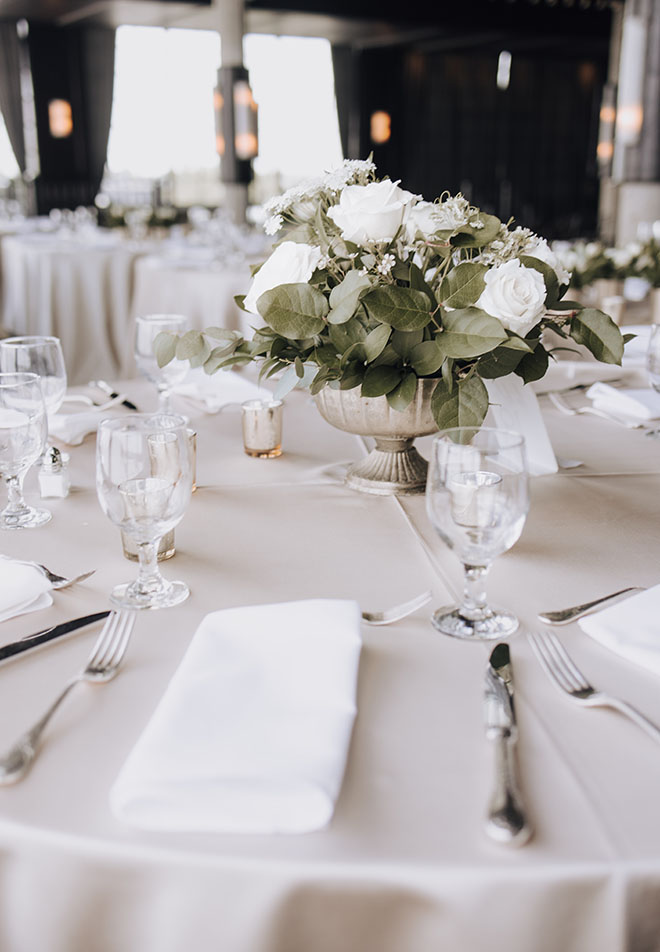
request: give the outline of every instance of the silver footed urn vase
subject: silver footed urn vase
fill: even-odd
[[[376,446],[366,458],[352,465],[346,475],[346,484],[353,489],[379,495],[411,494],[425,492],[428,463],[413,446],[414,438],[434,433],[439,429],[431,413],[431,398],[438,381],[431,378],[419,378],[414,400],[404,411],[397,411],[389,406],[386,396],[372,397],[361,397],[359,387],[349,390],[332,389],[326,385],[314,398],[319,411],[326,421],[337,428],[356,435],[374,438]]]

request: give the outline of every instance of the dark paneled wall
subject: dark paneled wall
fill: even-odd
[[[548,237],[569,237],[597,233],[598,183],[596,152],[600,98],[607,71],[608,41],[543,43],[537,37],[517,38],[506,44],[501,40],[453,49],[449,43],[435,50],[432,43],[360,50],[349,111],[358,112],[359,137],[354,137],[349,148],[353,157],[363,157],[372,151],[380,173],[402,181],[403,185],[431,200],[445,190],[462,192],[477,205],[506,220],[510,217]],[[392,139],[382,145],[372,143],[369,132],[369,118],[375,110],[385,110],[392,116]],[[506,91],[496,86],[498,56],[502,48],[512,51],[510,82]]]

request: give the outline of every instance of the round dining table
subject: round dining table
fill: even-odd
[[[461,565],[429,525],[423,496],[378,496],[353,491],[342,483],[345,466],[365,453],[362,441],[325,423],[307,393],[295,391],[285,398],[282,457],[258,460],[244,454],[236,410],[206,414],[175,398],[197,432],[197,489],[175,534],[176,556],[161,565],[164,576],[186,580],[191,597],[173,609],[140,612],[122,670],[110,684],[78,686],[51,724],[36,762],[21,783],[0,788],[0,948],[5,952],[318,952],[649,952],[660,949],[660,745],[619,713],[578,707],[549,681],[526,636],[539,628],[537,613],[589,600],[626,586],[654,586],[660,567],[660,440],[596,417],[563,415],[543,396],[542,413],[561,466],[556,474],[532,478],[530,512],[520,540],[494,563],[487,586],[492,600],[520,616],[520,631],[509,640],[515,682],[520,785],[535,834],[517,850],[489,839],[484,820],[493,780],[493,749],[485,734],[483,703],[485,670],[493,643],[469,643],[443,636],[430,625],[431,609],[455,601],[461,589]],[[328,827],[305,834],[252,834],[137,830],[116,818],[109,806],[109,790],[167,688],[204,616],[219,609],[319,598],[354,599],[362,610],[384,609],[426,590],[433,591],[432,603],[390,626],[363,626],[356,715],[341,789]],[[101,512],[94,485],[94,435],[68,449],[73,489],[67,498],[46,500],[54,516],[45,528],[3,533],[2,554],[40,562],[64,576],[95,569],[89,580],[55,593],[53,607],[0,624],[2,644],[63,620],[105,609],[112,586],[135,576],[136,566],[122,556],[119,532]],[[0,665],[0,751],[38,717],[68,678],[83,666],[99,629],[87,628]],[[596,685],[635,704],[646,717],[660,724],[659,676],[613,654],[572,624],[560,631],[564,646]],[[155,408],[155,396],[144,382],[126,379],[119,388],[143,409]],[[34,472],[26,482],[28,500],[36,498]],[[429,439],[416,442],[428,457]]]

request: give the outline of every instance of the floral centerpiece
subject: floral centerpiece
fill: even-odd
[[[246,295],[236,301],[261,322],[250,339],[221,327],[189,332],[179,339],[164,335],[155,343],[161,366],[177,356],[214,374],[217,370],[258,361],[265,377],[281,374],[276,393],[281,396],[294,386],[305,386],[315,395],[327,388],[356,392],[363,398],[383,398],[392,409],[403,414],[415,399],[420,381],[433,381],[430,407],[435,427],[480,426],[490,405],[485,381],[514,373],[526,383],[544,376],[551,356],[543,341],[544,328],[589,349],[598,360],[619,364],[625,343],[616,325],[605,313],[563,299],[571,276],[545,241],[525,228],[513,227],[471,205],[463,196],[445,193],[432,203],[387,179],[378,180],[372,161],[346,161],[336,170],[290,190],[267,205],[266,232],[277,237],[272,253],[254,273]]]

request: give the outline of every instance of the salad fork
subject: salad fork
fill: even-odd
[[[94,574],[96,570],[91,570],[81,574],[73,578],[69,578],[58,575],[49,570],[46,566],[39,563],[28,563],[39,569],[46,577],[54,589],[59,590],[69,587],[79,582],[86,580]]]
[[[108,617],[84,669],[70,679],[64,688],[37,723],[20,737],[7,754],[0,758],[0,784],[5,785],[16,782],[24,776],[33,762],[37,754],[41,737],[51,718],[76,684],[82,681],[104,683],[112,679],[117,673],[125,654],[135,621],[135,612],[112,612]]]
[[[576,666],[555,634],[551,632],[540,631],[528,633],[528,638],[538,660],[551,681],[562,691],[579,704],[589,707],[608,707],[618,711],[632,720],[656,741],[660,743],[660,729],[627,702],[599,691],[590,683]]]
[[[628,429],[641,429],[645,431],[646,427],[643,423],[625,419],[609,412],[590,406],[584,406],[576,408],[568,405],[559,393],[555,392],[551,392],[547,394],[551,401],[559,411],[565,415],[572,416],[585,414],[599,417],[623,426]]]

